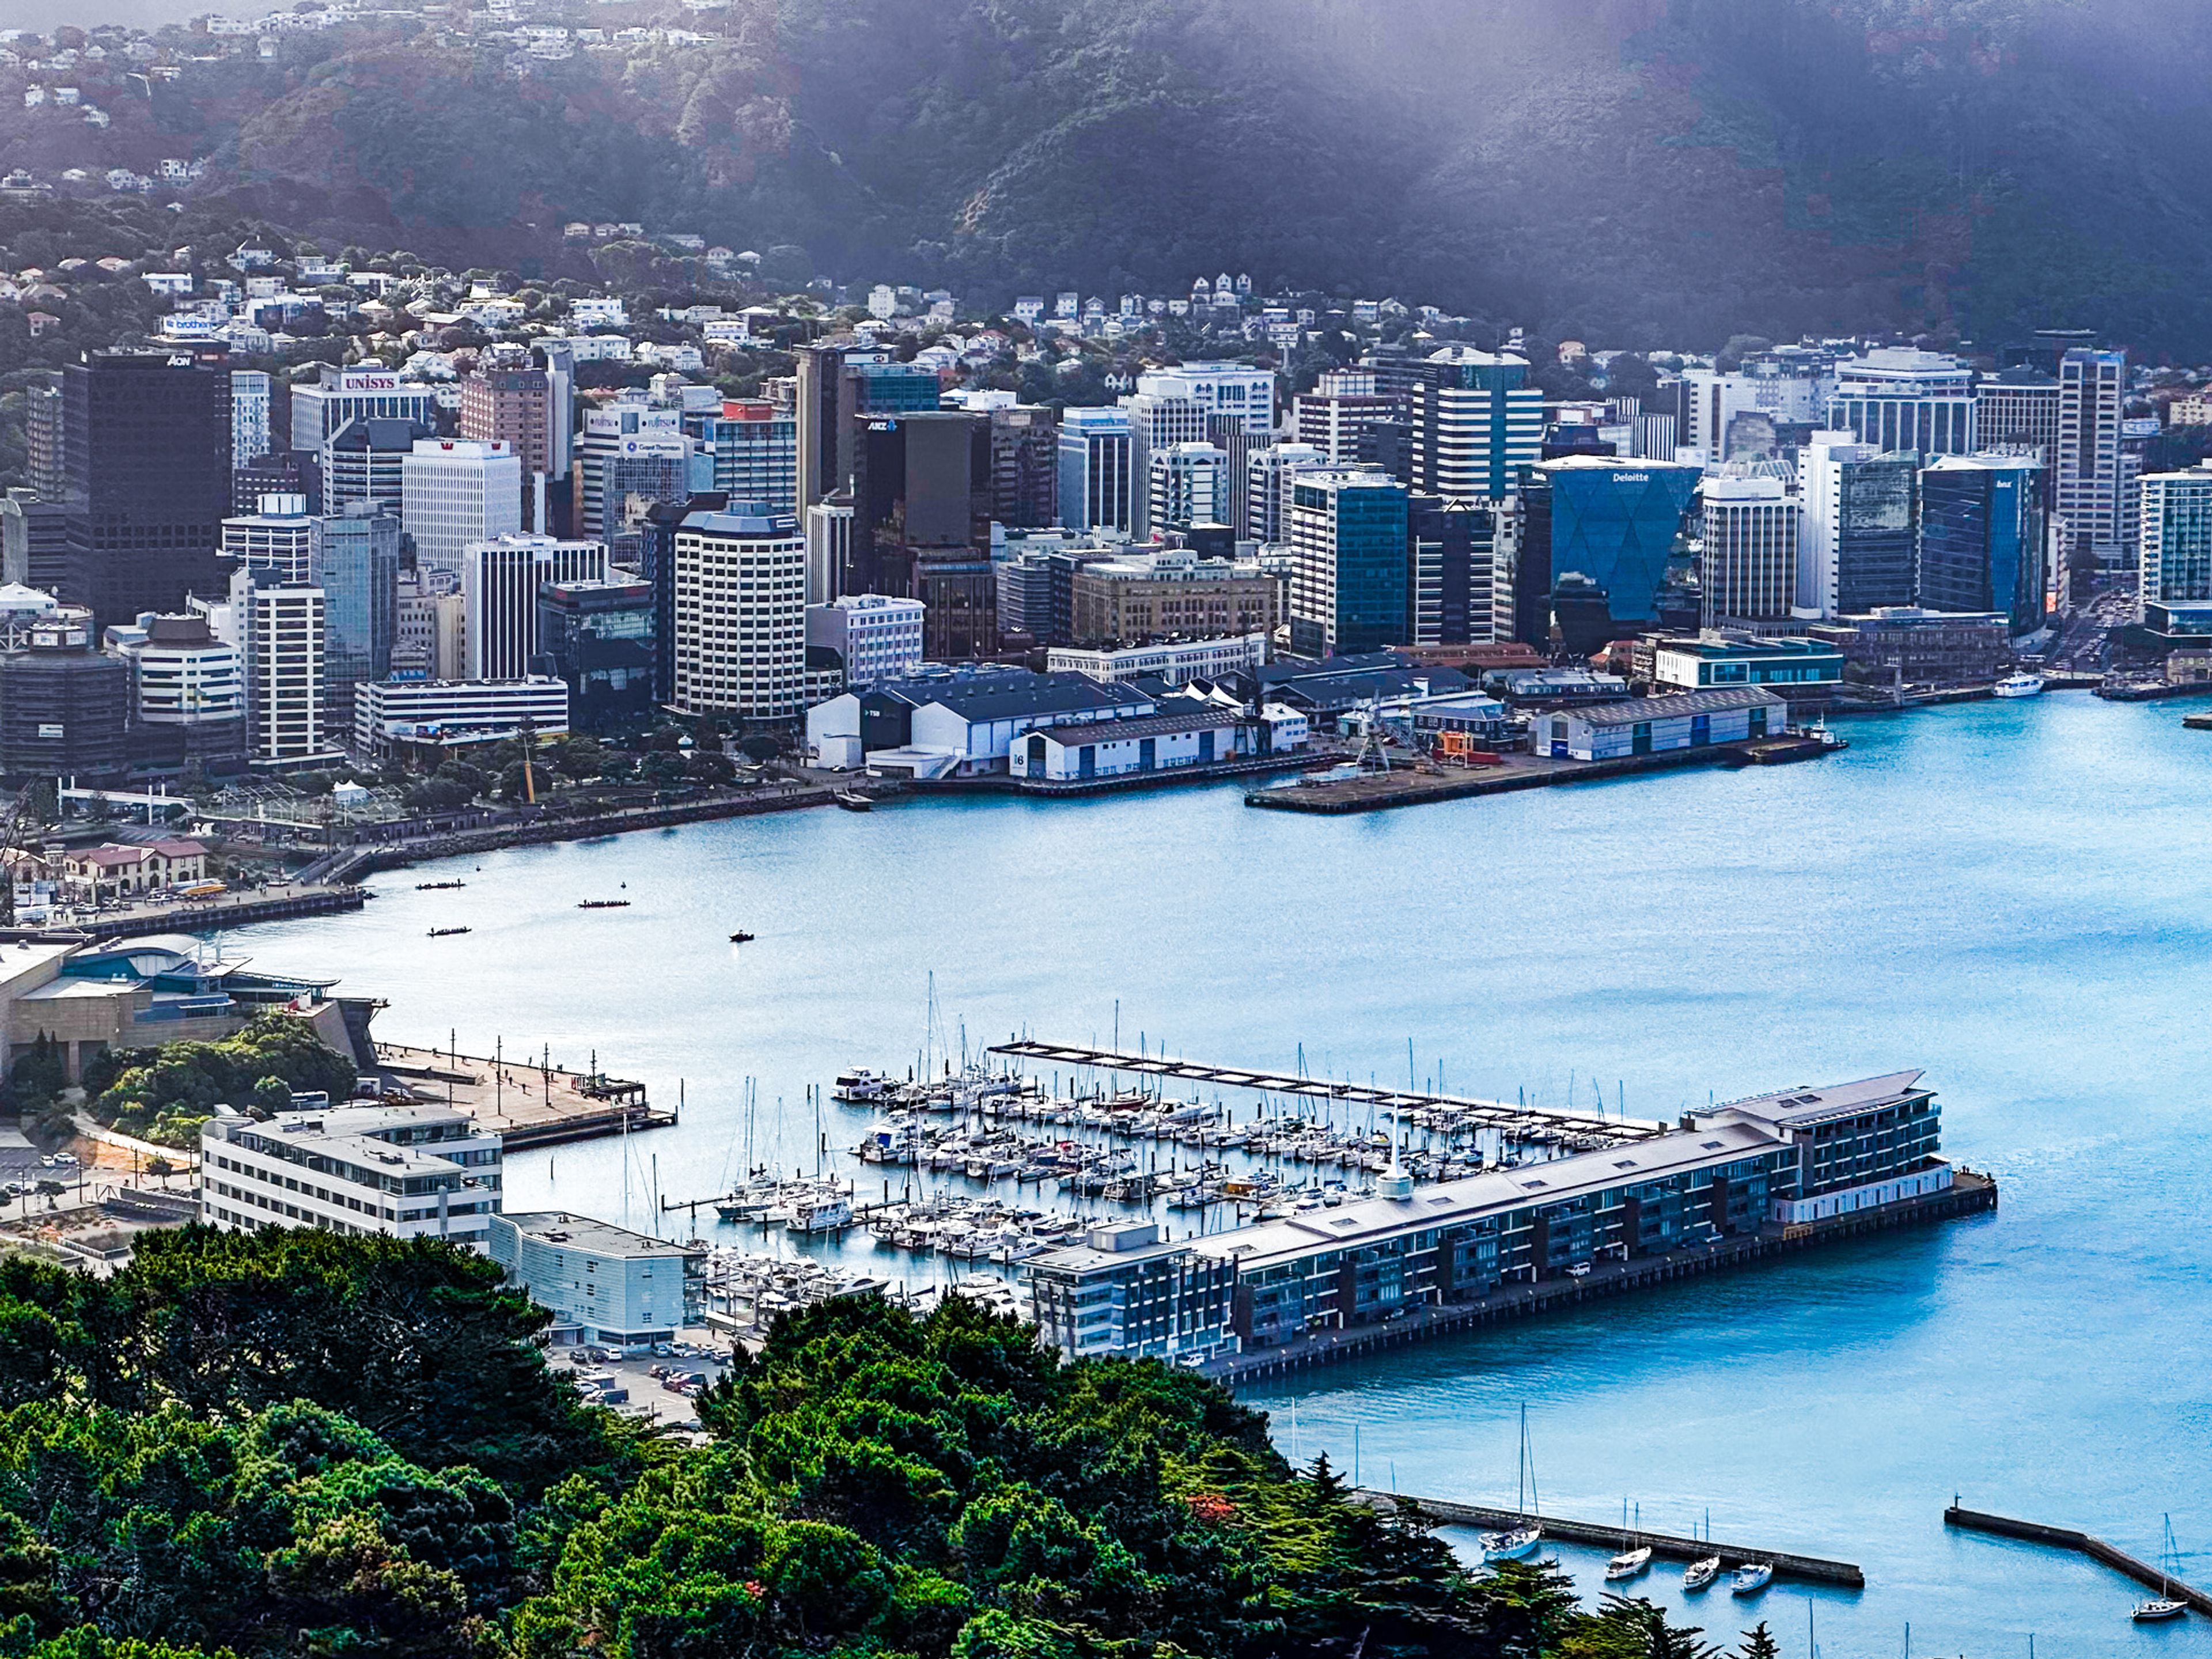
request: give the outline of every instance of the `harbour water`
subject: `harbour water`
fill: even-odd
[[[2212,747],[2172,708],[2054,695],[1847,723],[1849,752],[1802,767],[1680,773],[1335,820],[1249,811],[1233,787],[1075,802],[927,801],[863,816],[813,811],[495,855],[380,878],[368,912],[231,933],[225,948],[390,1000],[379,1028],[389,1038],[605,1066],[686,1105],[678,1130],[517,1157],[507,1175],[510,1210],[555,1204],[650,1226],[653,1189],[678,1199],[722,1192],[743,1165],[743,1079],[758,1079],[756,1148],[786,1168],[813,1168],[816,1135],[805,1091],[857,1064],[902,1072],[920,1053],[931,975],[955,1050],[1010,1035],[1154,1047],[1244,1065],[1397,1083],[1413,1067],[1456,1091],[1616,1105],[1653,1117],[1717,1097],[1923,1066],[1942,1097],[1946,1152],[2003,1182],[1996,1216],[1842,1246],[1764,1269],[1308,1375],[1252,1398],[1303,1459],[1324,1450],[1370,1484],[1484,1502],[1513,1498],[1518,1409],[1528,1404],[1544,1508],[1587,1520],[1639,1512],[1648,1524],[1859,1562],[1869,1589],[1811,1598],[1826,1655],[1927,1653],[2081,1655],[2212,1652],[2212,1621],[2131,1627],[2137,1589],[2085,1562],[1942,1528],[1948,1500],[2087,1529],[2151,1559],[2170,1511],[2188,1578],[2212,1577],[2212,1337],[2204,1316],[2212,1066]],[[1708,1591],[1694,1617],[1720,1638],[1765,1616],[1793,1659],[1807,1654],[1807,1595],[1778,1583],[1757,1607]],[[828,1106],[828,1143],[849,1144],[867,1115]],[[1680,1606],[1677,1571],[1662,1568],[1635,1588]],[[1560,1551],[1594,1597],[1601,1562]],[[415,882],[457,875],[463,890],[418,893]]]

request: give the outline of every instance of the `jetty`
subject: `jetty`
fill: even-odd
[[[1447,1115],[1462,1122],[1500,1131],[1509,1139],[1535,1141],[1561,1137],[1589,1138],[1595,1145],[1613,1145],[1651,1139],[1668,1131],[1666,1123],[1557,1108],[1540,1108],[1523,1104],[1221,1066],[1169,1056],[1013,1038],[990,1047],[989,1052],[1014,1059],[1107,1072],[1155,1076],[1173,1081],[1344,1103],[1409,1115],[1422,1111]]]
[[[1358,1497],[1377,1509],[1393,1503],[1410,1506],[1427,1519],[1450,1525],[1478,1528],[1486,1531],[1510,1532],[1526,1526],[1540,1527],[1547,1540],[1581,1545],[1614,1553],[1649,1547],[1656,1557],[1688,1562],[1719,1555],[1725,1571],[1753,1562],[1771,1565],[1777,1576],[1855,1589],[1864,1589],[1864,1574],[1857,1565],[1790,1553],[1538,1515],[1507,1509],[1360,1488]]]
[[[499,1133],[507,1152],[675,1126],[678,1114],[650,1105],[644,1083],[611,1078],[596,1069],[580,1073],[520,1055],[489,1058],[379,1042],[375,1048],[379,1070],[422,1100],[450,1103],[470,1113],[484,1129]]]
[[[1688,766],[1752,763],[1742,743],[1719,744],[1584,762],[1516,753],[1501,757],[1498,764],[1479,768],[1416,764],[1324,781],[1307,779],[1247,793],[1244,804],[1254,808],[1322,815],[1343,815],[1540,787],[1601,781]]]
[[[2196,1589],[2119,1548],[2087,1533],[1964,1508],[1954,1503],[1944,1510],[1945,1526],[2046,1546],[2085,1555],[2161,1594],[2185,1602],[2197,1613],[2212,1614],[2212,1595]]]

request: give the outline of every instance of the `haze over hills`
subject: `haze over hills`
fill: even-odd
[[[409,21],[285,36],[276,61],[198,64],[103,133],[44,120],[0,95],[0,166],[143,165],[187,143],[211,162],[198,188],[343,240],[405,240],[422,252],[491,258],[545,243],[568,218],[625,218],[786,255],[795,267],[993,290],[1175,291],[1201,271],[1249,270],[1259,282],[1397,295],[1608,344],[1716,343],[1729,334],[1927,329],[1994,342],[2055,322],[2095,326],[2139,349],[2212,356],[2212,301],[2197,277],[2212,255],[2212,141],[2197,113],[2212,59],[2212,15],[2192,0],[740,0],[727,11],[665,15],[711,38],[520,63],[514,44]],[[568,20],[612,28],[653,17],[651,5],[611,5]]]

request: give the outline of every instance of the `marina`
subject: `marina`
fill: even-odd
[[[1749,1089],[1913,1063],[1943,1087],[1945,1154],[1999,1181],[2003,1206],[1937,1226],[1875,1230],[1731,1273],[1684,1273],[1621,1297],[1562,1297],[1540,1320],[1504,1319],[1410,1341],[1387,1326],[1366,1354],[1237,1381],[1286,1454],[1349,1466],[1356,1432],[1368,1479],[1510,1508],[1517,1403],[1540,1425],[1548,1510],[1604,1516],[1632,1484],[1650,1528],[1691,1536],[1710,1505],[1715,1537],[1862,1565],[1863,1592],[1778,1577],[1765,1607],[1791,1659],[1802,1656],[1808,1595],[1829,1654],[1890,1652],[1910,1619],[1918,1652],[2022,1653],[2033,1631],[2039,1659],[2212,1653],[2212,1620],[2130,1629],[2136,1591],[2089,1559],[1942,1528],[1940,1510],[1960,1486],[2015,1514],[2094,1516],[2113,1546],[2152,1560],[2164,1510],[2185,1539],[2212,1534],[2196,1498],[2212,1457],[2194,1382],[2212,1363],[2193,1305],[2204,1261],[2191,1170],[2212,1156],[2212,1124],[2171,1080],[2212,1068],[2212,964],[2187,917],[2212,913],[2201,822],[2202,741],[2171,708],[2045,696],[1840,721],[1852,747],[1822,765],[1679,772],[1656,787],[1536,791],[1409,813],[1326,819],[1247,811],[1232,787],[1063,803],[927,799],[872,817],[803,812],[505,853],[379,880],[368,913],[256,929],[238,945],[273,971],[322,971],[343,952],[348,988],[390,998],[378,1030],[422,1047],[492,1054],[495,1038],[583,1071],[593,1046],[665,1103],[690,1079],[680,1127],[516,1155],[507,1170],[510,1207],[569,1206],[650,1229],[653,1196],[721,1194],[747,1162],[836,1174],[871,1204],[905,1186],[975,1193],[965,1176],[862,1164],[848,1152],[883,1109],[825,1103],[823,1155],[803,1094],[857,1064],[907,1074],[933,971],[950,1025],[1121,1052],[1155,1048],[1257,1071],[1310,1075],[1405,1085],[1409,1035],[1434,1092],[1590,1109],[1593,1076],[1648,1122]],[[924,1289],[1000,1267],[878,1249],[863,1227],[815,1236],[722,1224],[700,1212],[707,1237]],[[1036,1210],[1156,1219],[1180,1242],[1200,1212],[1117,1206],[1000,1180],[1000,1194]],[[1637,1583],[1676,1619],[1734,1642],[1723,1578],[1698,1603],[1656,1567]],[[471,902],[465,952],[427,951],[421,933],[456,896]],[[756,1157],[733,1156],[746,1076],[760,1080]],[[1569,1543],[1559,1557],[1594,1600],[1606,1556]],[[1243,1158],[1115,1139],[1164,1164]],[[592,917],[572,906],[622,880],[634,908]],[[441,872],[466,878],[466,895],[413,892]],[[1352,1181],[1351,1170],[1286,1164],[1284,1175]],[[1024,1138],[1105,1138],[1016,1121]],[[1847,921],[1824,869],[1851,872]],[[643,969],[574,974],[615,952]],[[732,946],[739,923],[772,945]]]

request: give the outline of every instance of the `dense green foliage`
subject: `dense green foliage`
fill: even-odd
[[[1715,1649],[1638,1601],[1583,1613],[1555,1567],[1522,1563],[1470,1575],[1414,1514],[1354,1499],[1325,1463],[1297,1474],[1269,1447],[1263,1419],[1193,1375],[1146,1361],[1064,1364],[1036,1349],[1031,1332],[955,1298],[923,1322],[874,1299],[841,1301],[781,1322],[764,1350],[701,1401],[708,1435],[686,1444],[580,1404],[534,1345],[548,1316],[503,1287],[496,1265],[441,1245],[287,1231],[230,1235],[196,1227],[146,1237],[133,1264],[108,1280],[0,1257],[0,1655],[10,1659],[475,1656],[481,1659],[1163,1659],[1309,1655],[1496,1659],[1704,1659]]]
[[[303,1019],[272,1012],[259,1016],[233,1036],[216,1042],[179,1042],[151,1048],[112,1050],[86,1064],[84,1080],[93,1115],[103,1123],[164,1146],[195,1146],[202,1126],[219,1103],[264,1118],[289,1109],[291,1091],[325,1091],[334,1102],[349,1097],[357,1073],[354,1060],[324,1044]]]

